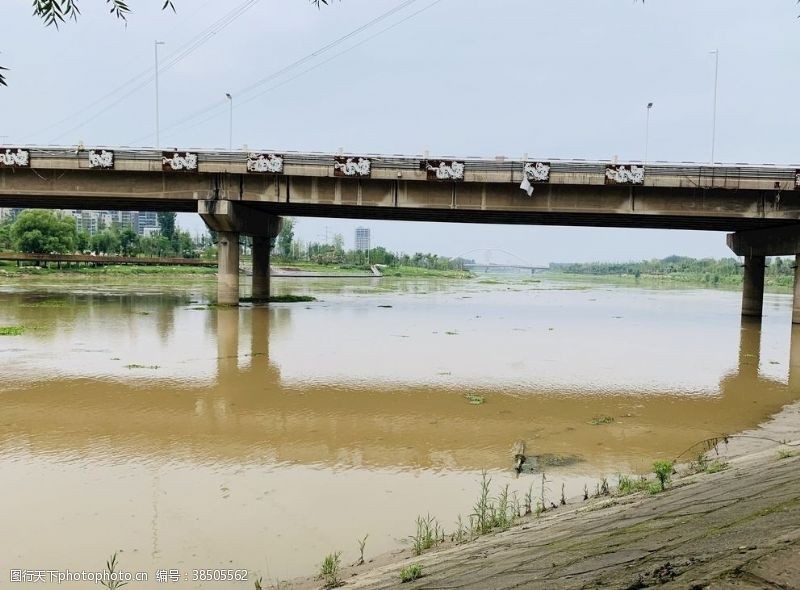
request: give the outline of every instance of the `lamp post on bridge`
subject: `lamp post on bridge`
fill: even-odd
[[[164,42],[156,40],[154,44],[155,64],[154,62],[155,76],[155,108],[156,130],[156,148],[160,150],[160,143],[159,98],[159,79],[158,74],[159,68],[158,49],[159,45],[164,45]]]
[[[233,150],[232,149],[232,142],[233,120],[233,99],[231,93],[226,93],[225,95],[229,102],[229,151]]]
[[[648,102],[646,108],[646,133],[645,142],[644,159],[643,163],[646,167],[648,159],[649,137],[649,130],[650,112],[655,103],[652,102]]]
[[[713,165],[715,160],[715,145],[716,129],[717,107],[718,76],[719,66],[719,49],[715,49],[708,52],[715,56],[715,69],[714,84],[713,103],[712,126],[711,160],[711,164]]]

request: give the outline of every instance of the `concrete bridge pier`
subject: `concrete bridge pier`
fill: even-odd
[[[255,300],[268,301],[270,294],[270,267],[269,262],[272,243],[272,239],[266,237],[254,236],[252,246],[252,298]]]
[[[218,233],[218,305],[239,305],[239,238],[241,234],[253,236],[253,274],[252,293],[255,300],[269,301],[269,258],[271,246],[281,229],[281,218],[261,211],[240,203],[226,200],[199,200],[198,205],[198,212],[210,230]]]
[[[236,232],[220,231],[218,235],[218,274],[217,303],[223,305],[238,305],[239,299],[239,279],[240,247],[239,242],[240,234]]]
[[[742,316],[762,316],[763,294],[766,256],[795,256],[794,287],[792,318],[792,324],[800,324],[800,224],[796,223],[772,229],[741,231],[727,235],[727,245],[739,256],[745,256],[742,312]]]
[[[761,317],[763,313],[763,304],[765,269],[765,256],[745,256],[743,283],[742,316],[755,317]]]
[[[792,316],[792,324],[800,324],[800,254],[795,254],[794,282],[793,301]]]

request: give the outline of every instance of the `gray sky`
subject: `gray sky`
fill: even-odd
[[[648,0],[644,5],[627,0],[342,0],[318,11],[304,0],[255,0],[242,15],[160,75],[161,145],[205,148],[228,147],[228,111],[225,92],[234,96],[233,145],[282,150],[364,152],[443,155],[560,158],[642,158],[645,138],[645,105],[652,100],[649,160],[706,161],[710,154],[714,61],[708,50],[720,48],[717,159],[729,162],[798,163],[800,38],[800,8],[794,0]],[[160,12],[160,2],[130,0],[134,13],[126,25],[113,19],[99,0],[81,1],[82,18],[55,31],[31,17],[30,0],[5,0],[0,25],[0,64],[9,67],[9,88],[0,90],[0,139],[3,143],[155,145],[153,41],[159,38],[162,68],[186,44],[246,0],[176,0],[178,15]],[[504,248],[531,262],[645,258],[675,253],[696,256],[729,256],[722,234],[699,232],[343,221],[299,218],[296,231],[303,240],[324,239],[325,233],[342,232],[350,245],[356,225],[372,227],[374,242],[402,251],[430,251],[453,256],[477,248]],[[393,8],[409,4],[374,26],[278,77],[269,76]],[[181,224],[193,230],[203,226],[196,216],[181,216]],[[109,97],[110,92],[140,73],[144,77]],[[187,116],[216,105],[201,116],[184,122]]]

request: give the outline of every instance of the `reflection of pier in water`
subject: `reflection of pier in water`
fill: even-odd
[[[0,415],[3,419],[0,449],[10,440],[26,440],[31,451],[92,454],[95,449],[101,456],[179,458],[197,463],[260,463],[278,461],[350,466],[483,468],[508,466],[512,442],[524,438],[534,453],[578,453],[595,465],[639,457],[682,452],[693,441],[753,426],[754,416],[766,416],[800,396],[800,327],[794,325],[787,383],[759,375],[761,324],[742,321],[737,371],[720,378],[718,395],[640,395],[612,391],[595,397],[566,391],[515,395],[493,394],[482,407],[469,406],[458,391],[409,386],[378,390],[313,383],[293,388],[281,384],[280,369],[269,361],[270,335],[290,329],[291,309],[275,306],[211,310],[207,329],[217,336],[216,382],[207,387],[183,386],[153,380],[144,385],[87,379],[69,379],[58,389],[48,382],[32,384],[0,398]],[[618,418],[614,425],[599,427],[588,424],[593,416],[610,414]],[[249,332],[249,350],[240,351],[240,334]],[[171,322],[165,317],[158,325],[168,326]],[[71,391],[68,403],[63,392]]]

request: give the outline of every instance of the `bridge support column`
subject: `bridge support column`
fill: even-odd
[[[268,302],[270,294],[270,266],[269,262],[271,246],[271,238],[254,236],[252,246],[252,260],[253,266],[252,273],[252,298],[257,301],[261,301]]]
[[[217,232],[219,237],[218,250],[218,303],[225,305],[239,305],[239,284],[238,280],[239,258],[238,240],[241,233],[253,237],[253,297],[257,299],[269,300],[269,255],[271,243],[279,234],[282,224],[281,218],[244,203],[225,200],[199,200],[198,205],[198,212],[210,230]]]
[[[765,269],[765,256],[753,255],[745,256],[743,287],[742,312],[742,316],[761,317],[763,313],[763,301]]]
[[[800,254],[795,254],[794,284],[792,318],[792,324],[800,324]]]
[[[238,305],[239,301],[239,232],[219,231],[218,236],[218,277],[217,302],[221,305]]]

